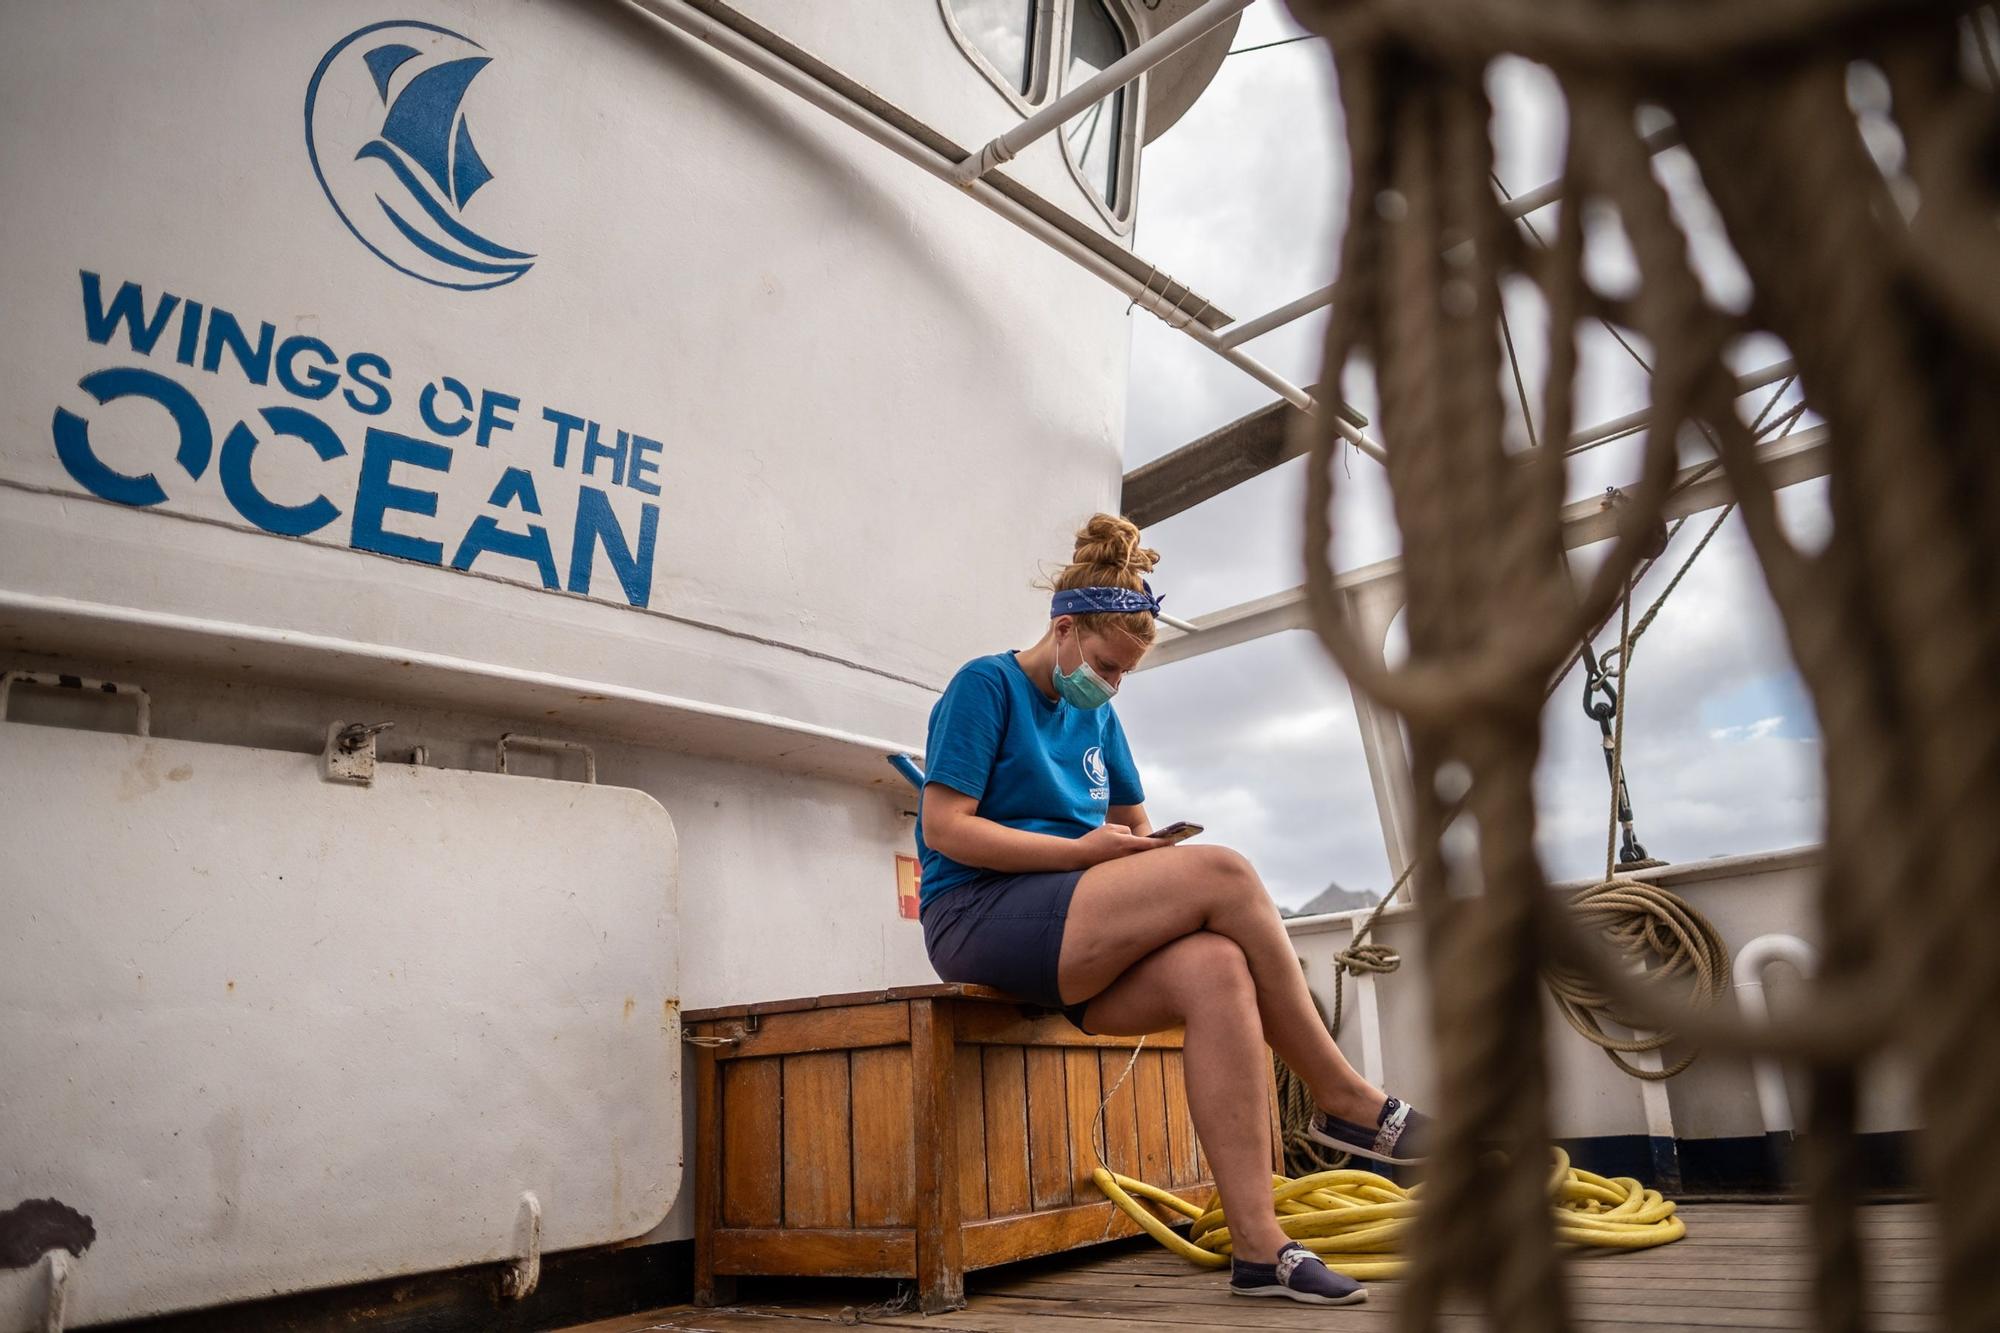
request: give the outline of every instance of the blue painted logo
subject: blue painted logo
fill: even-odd
[[[426,282],[459,290],[481,290],[508,284],[529,271],[536,256],[497,243],[475,229],[467,215],[475,196],[496,177],[475,147],[464,106],[474,82],[493,60],[475,41],[435,25],[414,21],[389,21],[363,27],[335,44],[322,58],[309,83],[304,107],[306,144],[314,173],[337,215],[359,241],[392,268]]]
[[[1083,758],[1083,770],[1087,779],[1094,787],[1108,784],[1108,773],[1101,747],[1093,746],[1087,749]]]

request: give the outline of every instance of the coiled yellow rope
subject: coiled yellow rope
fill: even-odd
[[[1399,1277],[1403,1262],[1397,1252],[1417,1207],[1418,1187],[1405,1188],[1373,1172],[1343,1168],[1293,1179],[1274,1174],[1273,1202],[1284,1234],[1301,1242],[1335,1270],[1357,1280]],[[1549,1188],[1560,1242],[1583,1248],[1635,1250],[1663,1245],[1682,1238],[1687,1232],[1671,1201],[1632,1178],[1607,1178],[1572,1167],[1565,1152],[1556,1148]],[[1092,1175],[1097,1186],[1150,1235],[1178,1255],[1205,1267],[1220,1268],[1229,1262],[1230,1238],[1220,1206],[1206,1211],[1168,1191],[1099,1167]],[[1188,1219],[1192,1224],[1185,1238],[1137,1201],[1144,1198]]]

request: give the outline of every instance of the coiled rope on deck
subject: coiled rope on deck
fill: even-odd
[[[1417,1213],[1420,1186],[1406,1188],[1374,1172],[1339,1168],[1294,1178],[1274,1174],[1272,1199],[1283,1232],[1321,1257],[1331,1268],[1357,1280],[1395,1278],[1404,1270],[1400,1253],[1410,1221]],[[1554,1151],[1548,1189],[1557,1239],[1570,1247],[1635,1251],[1671,1243],[1687,1233],[1673,1203],[1632,1178],[1608,1178],[1575,1168],[1560,1148]],[[1093,1181],[1124,1213],[1169,1250],[1203,1267],[1223,1268],[1232,1253],[1231,1237],[1222,1208],[1204,1209],[1171,1192],[1100,1167],[1093,1172]],[[1140,1203],[1142,1198],[1180,1215],[1191,1225],[1185,1237]]]

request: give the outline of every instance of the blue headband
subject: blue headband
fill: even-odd
[[[1131,613],[1142,612],[1157,615],[1165,598],[1153,596],[1149,583],[1142,582],[1144,592],[1116,587],[1084,587],[1057,592],[1052,600],[1051,618],[1067,615],[1098,613]]]

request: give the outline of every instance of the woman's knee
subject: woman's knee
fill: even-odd
[[[1172,970],[1175,990],[1183,1005],[1184,1014],[1197,1007],[1255,1008],[1256,998],[1254,980],[1242,949],[1231,938],[1209,931],[1197,931],[1168,946],[1174,953]]]
[[[1240,853],[1228,847],[1210,846],[1198,848],[1177,849],[1177,854],[1188,854],[1198,857],[1193,870],[1215,910],[1226,910],[1243,906],[1266,906],[1270,904],[1269,896],[1250,861]]]

